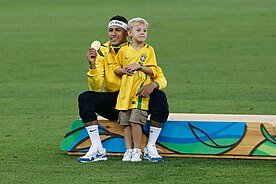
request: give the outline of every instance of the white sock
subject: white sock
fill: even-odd
[[[133,152],[133,149],[127,149],[126,152]]]
[[[142,153],[141,152],[141,149],[139,148],[134,148],[132,151],[133,153],[138,152]]]
[[[87,131],[91,141],[93,147],[97,148],[95,149],[101,150],[103,149],[99,133],[98,129],[98,125],[94,125],[86,127],[85,127]]]
[[[151,147],[155,146],[157,140],[159,136],[162,129],[163,128],[159,128],[151,126],[150,127],[149,138],[148,140],[147,147]]]

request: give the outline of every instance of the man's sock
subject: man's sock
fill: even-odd
[[[99,133],[98,129],[98,125],[94,125],[86,127],[85,127],[87,131],[91,141],[93,147],[97,149],[98,150],[102,151],[103,149]]]
[[[159,128],[151,126],[150,127],[149,138],[148,140],[147,147],[150,147],[155,146],[157,140],[159,136],[162,129],[163,128]]]

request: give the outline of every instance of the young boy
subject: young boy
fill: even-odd
[[[128,33],[132,41],[120,49],[115,60],[115,68],[114,66],[115,73],[122,76],[122,80],[119,93],[117,100],[116,109],[120,110],[119,115],[119,121],[120,125],[124,126],[124,133],[126,148],[127,149],[122,160],[127,161],[137,162],[142,160],[141,144],[142,140],[142,126],[146,123],[148,114],[147,111],[148,109],[149,97],[143,98],[136,95],[139,88],[140,88],[144,85],[151,83],[150,77],[155,76],[157,67],[155,53],[153,48],[145,43],[147,36],[148,22],[141,18],[134,18],[129,21],[128,26]],[[134,144],[134,149],[132,149],[132,144]]]

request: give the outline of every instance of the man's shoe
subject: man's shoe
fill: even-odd
[[[122,160],[123,161],[131,161],[132,157],[132,149],[128,149],[124,154],[124,156]]]
[[[132,154],[131,162],[138,162],[142,161],[142,154],[141,149],[138,149],[134,148]]]
[[[155,145],[149,147],[148,145],[144,150],[144,159],[146,159],[152,162],[157,162],[164,161],[164,158],[163,160],[162,156],[159,155],[157,149]],[[160,150],[159,148],[158,150]]]
[[[107,156],[106,151],[104,148],[101,150],[94,150],[90,148],[88,152],[83,156],[78,158],[78,162],[86,163],[98,161],[102,161],[107,160]]]

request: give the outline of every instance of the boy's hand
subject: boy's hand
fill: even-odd
[[[142,65],[138,64],[130,64],[126,66],[125,69],[126,71],[133,74],[134,72],[135,71],[141,68],[139,67]]]

